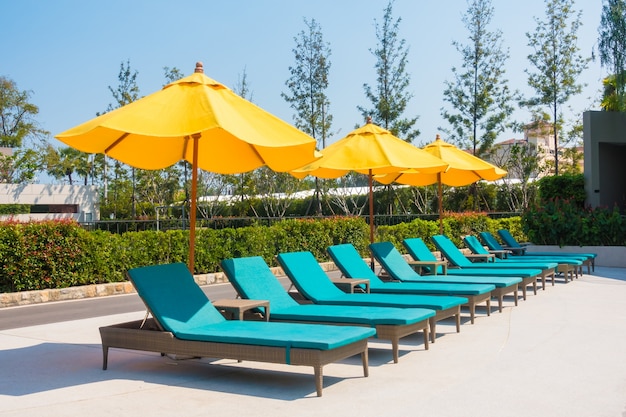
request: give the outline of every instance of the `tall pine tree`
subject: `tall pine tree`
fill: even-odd
[[[472,149],[476,156],[484,155],[490,150],[498,135],[511,125],[509,119],[514,109],[512,105],[516,93],[512,93],[508,86],[508,81],[505,77],[505,64],[509,56],[508,51],[502,49],[502,34],[501,30],[489,31],[489,27],[494,11],[490,0],[472,0],[462,19],[468,32],[468,44],[453,43],[462,58],[461,68],[452,67],[454,80],[445,82],[444,100],[451,105],[452,109],[442,109],[442,115],[451,125],[450,139],[464,148]]]
[[[536,71],[526,70],[528,77],[528,83],[535,91],[535,96],[522,102],[530,107],[540,107],[545,106],[550,109],[552,120],[552,129],[554,144],[554,174],[559,175],[559,121],[560,117],[559,108],[573,96],[582,92],[583,85],[578,82],[578,77],[587,68],[588,59],[582,57],[577,46],[577,34],[581,24],[581,12],[574,10],[574,0],[546,0],[546,7],[545,20],[535,19],[537,26],[534,33],[526,33],[529,45],[534,51],[527,57]]]
[[[399,37],[399,30],[401,18],[393,19],[393,1],[390,1],[384,10],[384,14],[382,24],[375,23],[376,35],[378,43],[376,49],[370,51],[376,58],[376,84],[373,88],[367,83],[363,85],[367,99],[371,102],[372,107],[368,108],[361,106],[357,107],[365,120],[371,116],[374,123],[390,131],[395,135],[409,142],[413,141],[420,133],[414,126],[419,117],[407,118],[403,116],[410,100],[414,96],[408,90],[410,83],[410,76],[407,72],[408,57],[409,49],[406,44],[406,40]]]

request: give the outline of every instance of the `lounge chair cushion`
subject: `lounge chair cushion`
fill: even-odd
[[[489,282],[479,283],[472,283],[459,278],[447,280],[446,277],[422,277],[411,269],[413,274],[400,282],[384,282],[371,270],[351,244],[341,244],[328,247],[327,251],[335,263],[345,276],[349,278],[362,278],[369,279],[370,293],[395,293],[418,294],[467,295],[477,295],[487,293],[493,290],[495,286]],[[402,262],[406,265],[402,257]]]
[[[572,265],[578,266],[582,265],[583,261],[572,257],[561,257],[557,256],[553,257],[533,257],[525,255],[506,259],[495,258],[493,263],[497,265],[504,264],[508,264],[531,263],[538,266],[543,264],[552,262],[552,263]],[[463,239],[465,243],[472,252],[476,254],[486,255],[490,253],[483,246],[479,239],[475,236],[471,235],[467,235]]]
[[[223,260],[221,265],[230,281],[242,297],[250,299],[264,299],[269,300],[271,308],[270,318],[277,320],[290,320],[368,325],[374,327],[378,325],[408,325],[422,321],[435,315],[434,311],[420,308],[404,309],[385,307],[350,306],[299,304],[290,297],[278,280],[261,257],[245,257],[233,259]]]
[[[171,332],[179,339],[187,340],[269,346],[326,350],[337,348],[374,335],[375,329],[349,326],[344,327],[287,323],[273,323],[250,321],[227,321],[211,303],[204,293],[194,281],[185,264],[177,263],[138,268],[129,270],[128,274],[139,294],[155,318],[166,330]]]
[[[453,296],[440,296],[393,294],[347,294],[338,289],[331,281],[310,252],[280,253],[277,258],[284,270],[302,295],[317,304],[362,305],[410,308],[416,307],[437,310],[444,310],[462,305],[468,302],[466,298]]]
[[[540,274],[543,269],[553,269],[557,268],[558,264],[550,262],[534,263],[505,263],[507,264],[485,263],[475,264],[465,257],[449,238],[443,235],[434,235],[431,238],[435,245],[453,265],[463,268],[480,268],[483,270],[492,268],[502,270],[508,268],[514,268],[515,270],[532,269],[538,269]]]

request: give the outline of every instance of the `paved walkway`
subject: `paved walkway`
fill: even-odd
[[[626,417],[626,269],[597,267],[595,273],[568,284],[558,283],[515,307],[509,299],[503,313],[493,312],[490,318],[481,312],[474,326],[465,319],[460,333],[455,333],[452,322],[438,326],[438,339],[429,351],[423,351],[420,334],[403,339],[400,362],[393,365],[388,342],[370,342],[370,377],[363,378],[358,358],[353,358],[325,367],[324,397],[316,398],[311,368],[220,360],[174,360],[151,353],[111,350],[108,371],[101,370],[102,358],[98,327],[143,317],[143,312],[132,313],[0,331],[0,416],[102,416],[117,415],[174,416],[343,416],[407,416],[504,417],[513,416]]]

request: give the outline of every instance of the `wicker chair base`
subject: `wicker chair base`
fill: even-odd
[[[314,371],[317,396],[322,396],[323,380],[323,374],[322,369],[324,365],[359,354],[361,354],[364,376],[368,376],[368,361],[367,340],[363,340],[331,350],[324,350],[291,348],[287,358],[287,350],[281,347],[193,341],[179,340],[170,332],[159,330],[151,318],[142,326],[142,320],[113,325],[100,328],[103,352],[103,369],[106,370],[108,365],[108,348],[119,348],[155,352],[166,354],[198,357],[232,359],[285,364],[289,361],[290,365],[312,366]]]

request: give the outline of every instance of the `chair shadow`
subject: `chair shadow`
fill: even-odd
[[[108,369],[102,371],[102,350],[99,344],[42,343],[37,345],[0,351],[3,376],[0,380],[0,395],[18,397],[65,388],[76,387],[101,382],[125,380],[245,395],[290,401],[310,397],[316,397],[313,368],[304,366],[293,366],[244,361],[199,358],[179,359],[154,353],[111,348],[109,352]],[[355,365],[353,374],[346,377],[333,376],[328,364],[324,369],[324,389],[346,379],[363,378],[360,355],[337,362],[341,365]]]

